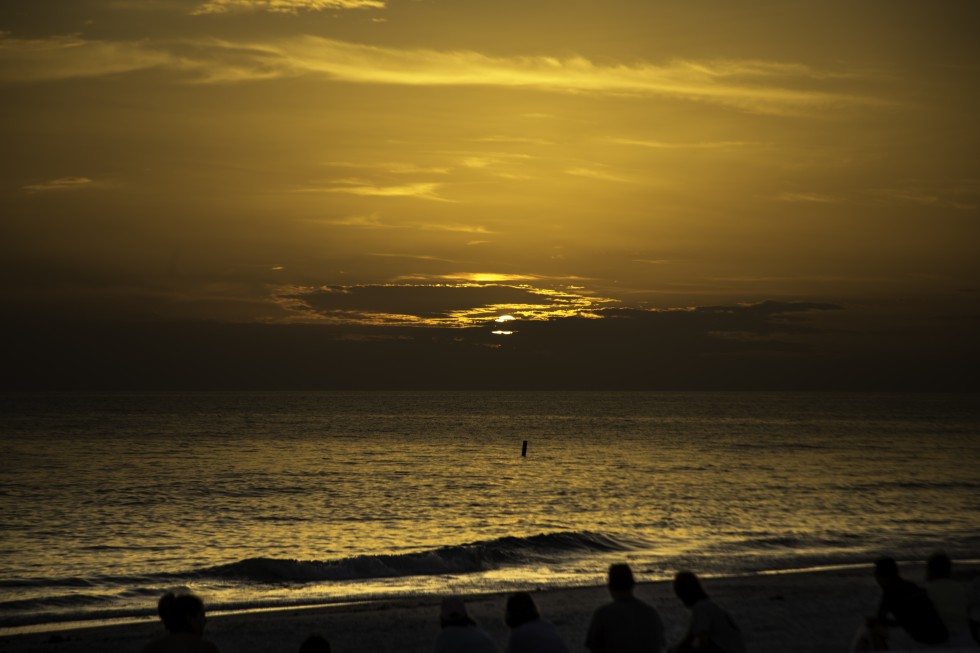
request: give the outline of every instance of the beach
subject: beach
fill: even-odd
[[[534,590],[544,615],[556,623],[572,650],[581,651],[590,614],[609,597],[601,585],[610,563],[629,562],[641,583],[637,594],[660,610],[672,642],[681,637],[688,616],[667,582],[678,569],[694,569],[742,626],[752,651],[845,651],[858,626],[877,602],[869,561],[882,554],[910,562],[907,577],[922,580],[922,560],[939,549],[952,556],[962,576],[980,551],[978,485],[971,462],[980,456],[977,403],[969,396],[697,393],[310,393],[120,394],[8,397],[0,414],[4,493],[0,498],[0,651],[138,651],[162,631],[153,614],[157,598],[169,589],[188,588],[202,596],[209,609],[208,637],[223,651],[294,651],[310,632],[322,632],[338,651],[428,651],[438,632],[438,602],[448,592],[470,597],[472,613],[503,650],[507,633],[501,617],[507,592]]]
[[[863,615],[873,612],[878,592],[868,566],[708,579],[703,582],[711,597],[729,609],[744,632],[749,650],[755,653],[827,653],[847,650]],[[209,616],[206,636],[224,652],[257,653],[297,651],[304,637],[315,632],[325,636],[336,653],[355,651],[422,653],[430,650],[438,631],[438,598],[432,597],[329,606]],[[90,653],[110,651],[136,651],[163,632],[158,621],[0,636],[0,653]],[[536,591],[533,595],[543,616],[555,623],[572,651],[584,651],[585,633],[593,610],[610,599],[604,586]],[[677,641],[687,625],[687,611],[673,595],[668,581],[646,582],[640,581],[635,595],[657,607],[664,621],[669,641]],[[508,631],[503,623],[504,593],[467,596],[469,612],[504,651]],[[956,570],[958,579],[965,582],[980,574],[980,564],[958,564]],[[921,564],[902,570],[907,578],[921,582]]]

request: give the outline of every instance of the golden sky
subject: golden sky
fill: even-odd
[[[980,206],[980,6],[973,1],[665,2],[651,0],[6,0],[0,6],[0,124],[4,146],[0,184],[1,296],[8,322],[208,325],[322,328],[323,337],[336,343],[443,338],[524,360],[566,356],[598,339],[625,339],[644,361],[679,348],[705,365],[704,356],[836,357],[858,367],[890,361],[884,379],[911,354],[916,372],[978,358]],[[62,331],[53,337],[65,352],[83,346]],[[791,382],[792,364],[768,383]],[[347,365],[368,365],[352,354]]]

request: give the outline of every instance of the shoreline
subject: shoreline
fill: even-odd
[[[875,610],[878,593],[869,564],[865,565],[722,577],[703,577],[708,594],[728,608],[745,633],[749,649],[754,653],[779,653],[790,650],[806,653],[846,651],[863,616]],[[211,612],[206,637],[226,652],[255,653],[271,651],[295,652],[304,638],[315,631],[326,636],[336,653],[348,651],[428,652],[438,632],[438,607],[441,596],[420,596],[394,599]],[[136,651],[163,632],[157,619],[144,617],[121,623],[54,624],[33,632],[0,632],[0,653],[94,653],[98,651]],[[584,651],[585,632],[593,610],[610,599],[604,586],[586,586],[532,591],[543,616],[556,624],[571,651]],[[664,621],[669,643],[680,638],[688,622],[687,612],[673,594],[670,581],[643,581],[641,576],[635,594],[658,609]],[[506,593],[464,595],[471,615],[487,632],[503,652],[508,634],[502,618]],[[980,575],[980,562],[957,562],[953,572],[958,580],[967,582]],[[903,563],[903,575],[914,582],[922,582],[922,563]]]
[[[7,636],[73,630],[105,626],[122,626],[158,620],[154,606],[147,605],[136,612],[125,612],[121,610],[68,617],[55,621],[34,621],[13,625],[0,625],[0,638]],[[293,602],[267,603],[258,600],[251,607],[247,604],[232,604],[221,607],[208,607],[208,619],[244,614],[321,608],[325,610],[344,605],[375,604],[398,602],[424,601],[439,595],[428,593],[381,596],[369,595],[361,599],[346,598],[297,600]],[[733,579],[767,575],[778,575],[847,570],[866,568],[866,563],[835,563],[822,565],[792,568],[772,569],[726,574],[698,574],[702,580],[728,578]],[[588,588],[603,587],[598,583],[568,585],[545,585],[527,588],[519,588],[532,592],[555,592]],[[489,590],[481,592],[457,592],[461,595],[474,597],[506,596],[511,590]],[[669,578],[656,578],[645,581],[646,584],[669,582]],[[963,560],[961,564],[980,564],[980,560]],[[206,599],[206,591],[199,594]],[[911,562],[899,564],[915,564]]]

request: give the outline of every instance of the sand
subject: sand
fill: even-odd
[[[847,650],[863,615],[873,613],[878,592],[869,570],[852,568],[704,580],[705,587],[711,597],[729,609],[745,633],[751,653],[827,653]],[[316,631],[328,638],[335,653],[358,652],[428,653],[438,630],[438,597],[405,600],[209,616],[206,636],[225,653],[294,653],[307,635]],[[77,653],[140,651],[144,644],[163,633],[158,621],[37,633],[0,636],[0,653],[50,652]],[[572,651],[584,651],[585,632],[593,609],[610,599],[604,587],[537,591],[533,594],[544,617],[556,624]],[[672,593],[669,582],[639,584],[635,594],[656,607],[663,618],[670,642],[679,639],[687,625],[688,613]],[[471,614],[504,651],[508,632],[502,620],[505,595],[477,595],[466,600]],[[980,574],[980,565],[958,565],[958,578],[965,581]],[[904,572],[909,579],[920,581],[921,570],[911,569]]]

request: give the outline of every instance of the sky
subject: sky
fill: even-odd
[[[6,336],[4,390],[76,389],[557,388],[596,389],[978,390],[980,306],[980,76],[979,5],[971,0],[770,1],[538,0],[6,0],[0,6],[0,272],[0,316]]]

